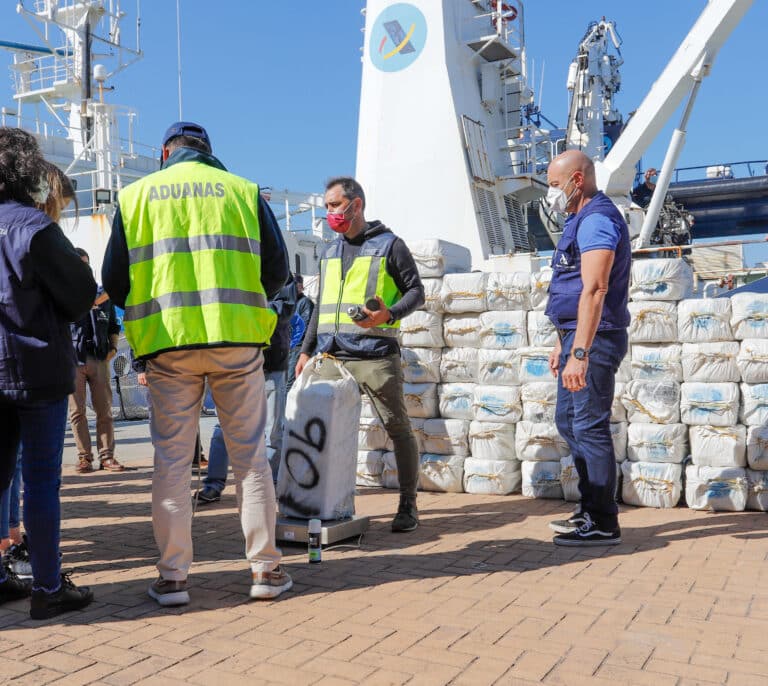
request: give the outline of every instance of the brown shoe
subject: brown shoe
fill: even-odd
[[[94,471],[92,463],[90,460],[84,458],[80,458],[76,467],[76,473],[89,473]]]
[[[117,461],[114,457],[110,457],[100,461],[100,469],[109,471],[114,472],[121,472],[125,470],[125,467]]]

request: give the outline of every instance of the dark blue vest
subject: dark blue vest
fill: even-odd
[[[545,313],[557,328],[575,329],[579,302],[583,287],[581,276],[581,255],[577,241],[578,228],[584,219],[593,214],[601,214],[609,219],[619,230],[620,236],[609,278],[609,287],[605,299],[598,331],[623,329],[629,326],[630,316],[627,306],[631,264],[631,247],[628,228],[624,219],[617,207],[603,192],[598,192],[578,213],[569,217],[566,221],[563,232],[552,258],[553,275],[549,290],[549,299]]]
[[[39,232],[53,223],[48,216],[35,208],[11,201],[0,204],[0,338],[0,402],[17,403],[54,401],[64,398],[74,390],[74,357],[69,325],[57,312],[50,297],[42,288],[34,272],[30,268],[28,259],[31,240]]]
[[[335,336],[327,333],[319,333],[316,348],[317,353],[332,351],[334,340],[338,348],[352,355],[360,355],[365,358],[392,354],[392,339],[366,335],[358,335],[338,332]],[[389,258],[396,235],[390,231],[385,231],[367,239],[360,247],[358,257],[368,256]],[[340,237],[329,246],[324,255],[324,259],[343,258],[344,239]],[[322,293],[323,283],[320,287]]]

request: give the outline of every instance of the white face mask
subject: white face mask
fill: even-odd
[[[545,200],[545,202],[553,212],[565,213],[567,205],[573,195],[577,189],[574,189],[570,195],[566,195],[565,191],[562,188],[549,186]],[[571,182],[572,178],[565,184],[565,188]]]

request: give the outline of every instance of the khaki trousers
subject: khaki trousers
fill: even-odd
[[[264,436],[265,424],[265,389],[262,351],[256,348],[221,347],[163,353],[148,361],[146,370],[151,404],[150,428],[155,451],[152,490],[152,512],[154,535],[161,555],[157,567],[163,579],[178,581],[186,579],[193,559],[193,546],[191,533],[192,505],[190,490],[191,471],[206,378],[216,407],[235,480],[238,507],[245,540],[245,554],[253,571],[271,571],[280,563],[281,555],[275,544],[276,502],[271,470],[267,461]]]
[[[88,356],[85,364],[76,366],[75,391],[69,398],[69,415],[72,430],[80,460],[93,461],[92,445],[86,412],[86,382],[90,388],[93,407],[96,414],[96,440],[99,459],[105,460],[113,457],[115,444],[112,411],[112,391],[109,378],[109,367],[107,361]]]

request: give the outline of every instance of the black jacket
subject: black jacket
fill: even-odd
[[[120,334],[120,327],[117,321],[114,307],[111,301],[107,300],[89,311],[84,317],[71,325],[72,337],[76,358],[79,363],[84,364],[89,356],[101,360],[105,360],[110,350],[110,336]]]
[[[269,346],[264,352],[264,372],[287,371],[291,332],[290,320],[296,309],[297,292],[295,283],[291,279],[290,283],[286,284],[270,302],[270,307],[278,314],[278,321]]]

